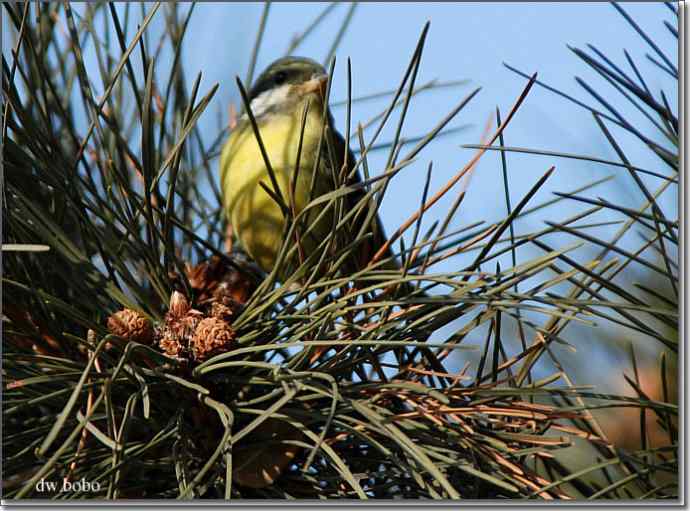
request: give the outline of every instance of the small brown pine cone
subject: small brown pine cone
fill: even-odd
[[[215,289],[222,278],[226,270],[226,264],[218,256],[214,256],[209,259],[200,263],[195,266],[187,265],[186,270],[188,281],[194,290],[196,299],[198,303],[205,303],[210,299]]]
[[[215,317],[208,317],[199,322],[194,335],[192,349],[194,356],[197,360],[204,360],[214,355],[228,350],[231,346],[235,338],[235,334],[231,327],[224,321]]]
[[[227,305],[229,301],[237,307],[247,303],[252,293],[256,290],[257,284],[257,280],[250,275],[241,272],[231,267],[225,274],[214,291],[213,296],[216,300],[221,301]]]
[[[226,305],[218,302],[213,302],[211,309],[211,316],[225,321],[230,321],[234,314],[234,310]]]
[[[176,321],[173,327],[178,334],[189,341],[193,338],[195,332],[199,324],[205,317],[201,311],[195,309],[191,309],[178,321]]]
[[[200,311],[193,309],[188,309],[182,317],[174,316],[171,311],[166,315],[165,322],[159,331],[159,346],[167,355],[177,357],[182,356],[190,349],[193,336],[198,324],[204,317]]]
[[[175,357],[180,356],[184,349],[183,345],[176,337],[171,334],[170,330],[164,329],[162,332],[161,337],[158,344],[161,349],[169,356]]]
[[[197,304],[205,304],[211,301],[227,301],[228,297],[239,304],[245,304],[263,278],[259,269],[238,253],[230,256],[234,263],[233,264],[217,256],[213,256],[195,266],[187,265],[186,270],[188,280],[194,291],[195,299]]]
[[[153,341],[154,333],[153,325],[150,320],[138,312],[130,309],[124,309],[111,315],[107,321],[107,326],[110,332],[129,341],[132,341],[144,344],[149,344]]]
[[[170,299],[169,308],[169,315],[175,318],[181,318],[186,315],[190,308],[189,302],[185,296],[181,293],[177,291],[173,291]]]
[[[190,285],[196,290],[200,290],[207,286],[213,277],[214,269],[216,269],[211,267],[216,265],[214,263],[218,258],[211,258],[210,260],[204,261],[194,266],[186,262],[185,269]]]

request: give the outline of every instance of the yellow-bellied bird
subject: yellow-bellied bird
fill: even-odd
[[[324,122],[324,99],[328,76],[322,65],[310,59],[298,57],[285,57],[274,62],[257,79],[248,93],[250,104],[276,183],[272,182],[251,122],[246,113],[239,120],[223,148],[220,163],[223,204],[234,233],[247,253],[268,273],[272,270],[278,256],[285,228],[286,216],[277,201],[259,183],[263,183],[275,196],[276,184],[285,206],[291,205],[297,215],[311,200],[335,190],[336,175],[348,175],[355,164],[351,151],[346,154],[344,138],[334,129],[331,111],[326,112],[327,137],[323,138],[320,160],[316,166]],[[325,202],[306,216],[305,227],[314,223],[311,232],[299,240],[303,257],[311,255],[323,239],[332,231],[335,212],[332,208],[315,221],[324,212]],[[368,231],[372,236],[355,251],[355,256],[345,263],[344,272],[352,272],[364,267],[386,240],[378,216],[370,224]],[[351,210],[364,196],[366,190],[360,189],[344,197],[345,213]],[[366,207],[351,221],[349,233],[356,236],[368,212]],[[298,150],[300,155],[293,195],[289,193],[297,162]],[[362,182],[356,173],[345,183],[349,185]],[[285,267],[287,271],[293,271],[298,260],[292,259]],[[336,249],[342,249],[351,240],[341,239]],[[392,260],[382,268],[397,269]],[[303,133],[302,124],[307,101],[307,113]],[[283,280],[290,275],[283,274],[278,277]],[[342,172],[345,157],[346,171]],[[390,257],[390,250],[382,258]]]

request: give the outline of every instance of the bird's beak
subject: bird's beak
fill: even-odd
[[[309,80],[305,82],[300,86],[301,92],[304,95],[315,92],[319,94],[322,98],[325,97],[326,90],[328,81],[328,74],[320,74],[314,76]]]

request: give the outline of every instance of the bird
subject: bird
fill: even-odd
[[[246,95],[256,125],[245,111],[223,145],[220,161],[220,178],[223,206],[234,235],[244,250],[265,272],[270,273],[277,261],[288,219],[286,208],[298,216],[310,201],[335,190],[338,185],[338,176],[350,176],[340,183],[356,187],[344,197],[344,212],[351,211],[366,195],[359,172],[351,172],[355,165],[355,160],[342,135],[335,129],[333,116],[325,98],[329,77],[324,66],[313,60],[305,57],[289,56],[274,61],[257,78]],[[298,265],[298,258],[312,255],[321,242],[333,230],[335,210],[323,212],[325,203],[305,213],[305,226],[312,226],[307,234],[298,239],[299,250],[293,251],[294,257],[283,265],[285,269],[278,279],[284,281]],[[341,273],[353,273],[365,267],[374,255],[387,241],[380,218],[377,213],[367,228],[368,237],[343,264]],[[353,241],[367,217],[367,207],[355,216],[349,226],[340,237],[338,249],[344,248]],[[388,247],[380,260],[385,261],[378,269],[399,270]],[[263,153],[254,130],[258,130],[264,149]],[[272,178],[266,163],[267,158],[273,174]]]

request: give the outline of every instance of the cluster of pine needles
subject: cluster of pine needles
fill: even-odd
[[[633,58],[625,52],[629,73],[596,48],[572,51],[647,117],[659,133],[637,128],[587,82],[579,81],[598,106],[565,96],[590,112],[618,160],[505,146],[505,130],[535,86],[565,95],[531,75],[504,117],[497,111],[497,123],[458,172],[439,191],[431,190],[429,169],[419,208],[388,237],[402,267],[399,272],[384,271],[378,259],[355,275],[342,275],[338,269],[365,238],[340,251],[328,250],[359,208],[378,208],[390,180],[425,155],[429,142],[448,132],[447,124],[478,94],[473,90],[423,137],[401,137],[410,101],[443,83],[417,84],[426,25],[397,89],[388,92],[388,108],[351,129],[351,106],[358,98],[347,97],[344,134],[356,153],[367,196],[355,211],[343,211],[344,185],[310,206],[336,211],[337,224],[321,250],[302,258],[291,279],[277,283],[278,270],[294,249],[292,221],[275,272],[262,276],[240,252],[226,250],[227,230],[214,174],[225,129],[208,146],[197,125],[218,90],[200,91],[201,74],[189,91],[181,58],[194,6],[87,3],[77,14],[69,3],[4,3],[3,9],[16,41],[3,55],[3,470],[4,498],[103,499],[201,498],[414,499],[677,499],[678,442],[677,409],[669,395],[676,381],[669,367],[677,355],[678,220],[666,215],[657,198],[678,186],[678,120],[665,97],[649,90]],[[637,373],[624,374],[635,396],[610,395],[591,385],[576,385],[560,363],[554,345],[572,345],[563,332],[573,321],[592,329],[592,320],[615,324],[649,344],[659,343],[662,401],[646,396]],[[555,170],[551,167],[512,205],[505,154],[512,151],[592,163],[632,179],[645,199],[641,205],[619,204],[588,194],[611,175],[538,203],[535,197]],[[503,220],[452,230],[453,219],[462,206],[461,184],[489,151],[500,151],[507,211]],[[634,451],[619,449],[598,424],[593,410],[638,408],[642,444]],[[629,132],[658,157],[659,169],[641,169],[628,160],[610,126]],[[648,59],[677,80],[677,68],[622,9],[615,6],[652,49]],[[542,230],[516,235],[513,222],[549,207],[552,220]],[[444,219],[422,233],[423,216],[444,196],[456,196]],[[654,273],[662,290],[635,284],[623,271],[630,266]],[[92,483],[49,494],[36,489],[45,480]],[[479,365],[452,371],[461,350],[480,350]],[[291,44],[292,52],[338,5],[328,6]],[[271,4],[265,6],[245,86],[249,85]],[[453,272],[436,271],[440,263],[470,254],[470,261]],[[618,243],[628,232],[639,232],[643,242],[632,252]],[[375,151],[390,151],[385,168],[370,168],[368,156]],[[575,255],[584,243],[598,248],[597,258],[581,263]],[[653,425],[665,431],[664,445],[650,445],[647,432]],[[618,224],[614,239],[595,237],[596,226]],[[349,7],[330,53],[334,54],[355,9]],[[517,262],[517,248],[539,249],[542,255]],[[398,116],[394,139],[383,143],[378,136]],[[538,378],[533,371],[546,359],[556,371]],[[556,220],[553,213],[567,202],[576,215]],[[157,40],[151,34],[152,19],[165,20]],[[572,238],[565,246],[548,241],[553,234]],[[85,65],[86,53],[96,57],[96,68]],[[499,267],[501,256],[512,258],[510,267]]]

